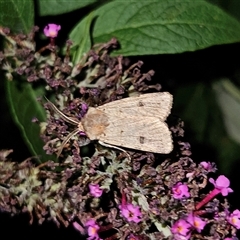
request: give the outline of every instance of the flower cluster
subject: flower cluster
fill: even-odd
[[[207,204],[215,197],[220,193],[225,196],[234,191],[229,187],[230,183],[229,179],[222,175],[220,175],[216,180],[216,181],[212,178],[209,179],[209,182],[213,184],[215,188],[200,201],[195,207],[194,211],[187,216],[180,219],[175,222],[172,227],[171,230],[173,234],[176,239],[190,239],[192,234],[195,230],[200,233],[208,222],[199,217],[204,214],[205,210],[200,212],[200,208]],[[184,197],[189,198],[190,196],[187,186],[180,183],[177,183],[172,189],[174,199],[183,199]],[[229,223],[233,226],[238,229],[240,228],[240,211],[236,209],[233,213],[229,214],[225,214],[225,222]],[[206,169],[211,169],[209,168],[210,162],[207,167],[204,161],[199,164]],[[217,210],[213,216],[217,221],[219,213]],[[210,222],[210,218],[208,221]]]
[[[11,43],[5,51],[0,53],[1,66],[6,72],[7,79],[12,79],[19,75],[24,75],[28,82],[42,81],[49,95],[56,95],[56,105],[60,110],[55,111],[49,106],[50,102],[46,103],[41,100],[48,114],[45,124],[41,124],[41,137],[45,143],[44,148],[50,160],[35,167],[30,158],[19,164],[8,159],[8,155],[11,151],[0,151],[0,209],[15,214],[28,211],[30,218],[30,223],[36,217],[40,224],[47,220],[52,220],[59,226],[66,226],[72,225],[82,235],[87,235],[89,240],[98,240],[103,239],[114,240],[120,239],[137,240],[160,239],[236,239],[236,232],[240,227],[240,211],[231,209],[225,197],[233,191],[230,187],[230,182],[225,176],[221,175],[215,180],[208,175],[216,172],[216,166],[212,163],[207,161],[197,164],[191,159],[191,153],[190,144],[183,141],[184,130],[182,121],[174,120],[169,124],[172,134],[175,148],[170,155],[162,155],[131,150],[127,155],[117,149],[101,146],[96,142],[90,142],[85,133],[75,129],[90,107],[95,107],[119,99],[148,91],[160,91],[160,84],[149,85],[153,72],[141,73],[141,62],[130,65],[129,61],[121,57],[113,57],[109,55],[110,50],[117,47],[117,40],[113,39],[106,43],[96,45],[76,63],[71,62],[70,53],[71,42],[67,41],[67,48],[65,56],[59,55],[54,41],[61,27],[54,24],[48,24],[44,30],[45,35],[50,38],[50,43],[36,52],[33,38],[36,28],[27,36],[11,35],[7,29],[0,28],[0,33],[6,37]],[[52,161],[50,154],[58,154],[60,159],[56,163]],[[214,190],[208,191],[209,186],[213,186]],[[33,124],[37,124],[38,120],[34,118]],[[59,154],[59,145],[61,149]]]
[[[187,219],[181,219],[176,222],[175,223],[172,227],[171,229],[173,234],[176,239],[190,239],[191,235],[191,232],[195,230],[200,233],[204,228],[207,223],[199,217],[193,215],[195,214],[191,213],[185,218]]]

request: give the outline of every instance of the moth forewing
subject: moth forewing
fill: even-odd
[[[153,93],[141,95],[137,97],[132,97],[119,100],[105,104],[96,108],[90,108],[82,120],[83,127],[88,137],[92,140],[99,140],[107,144],[150,152],[167,154],[171,152],[173,148],[171,133],[167,125],[164,121],[169,114],[172,106],[172,94],[165,92],[161,93]]]
[[[165,121],[167,117],[170,113],[172,106],[173,98],[171,94],[167,92],[159,92],[157,93],[151,93],[140,95],[139,96],[126,98],[108,103],[101,106],[97,107],[97,109],[101,110],[109,116],[114,116],[117,118],[120,116],[124,118],[131,116],[135,116],[140,118],[145,117],[150,117],[154,116],[164,121]]]
[[[173,148],[171,133],[166,123],[164,122],[169,114],[172,106],[172,95],[167,92],[163,92],[159,93],[151,93],[142,95],[135,97],[131,97],[107,103],[96,108],[90,107],[84,117],[78,122],[62,113],[55,105],[48,100],[51,108],[57,113],[67,122],[79,126],[75,130],[68,135],[59,148],[58,155],[59,156],[63,147],[71,137],[75,135],[80,131],[84,131],[90,140],[98,140],[108,145],[112,145],[150,152],[167,154],[171,152]]]
[[[103,142],[114,145],[143,151],[156,153],[167,154],[171,152],[173,148],[172,139],[171,133],[166,123],[155,117],[146,117],[138,118],[140,117],[131,116],[127,118],[121,118],[120,115],[117,121],[110,116],[109,124],[106,128],[103,134],[101,134],[100,139]]]

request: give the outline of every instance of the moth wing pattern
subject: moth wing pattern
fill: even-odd
[[[171,152],[173,148],[172,139],[171,133],[166,123],[155,117],[149,117],[141,118],[134,116],[130,116],[127,118],[123,117],[115,118],[109,118],[109,124],[106,128],[103,134],[98,138],[103,142],[109,144],[143,151],[156,153],[167,154]]]
[[[167,117],[170,113],[172,106],[173,98],[171,94],[167,92],[160,92],[156,93],[151,93],[140,95],[139,96],[126,98],[108,103],[96,108],[106,113],[108,116],[112,116],[118,118],[121,116],[121,118],[129,118],[130,116],[134,116],[139,118],[148,117],[155,117],[165,121]]]
[[[164,122],[171,110],[172,104],[172,95],[167,92],[163,92],[159,93],[151,93],[119,100],[105,104],[96,108],[90,107],[85,115],[80,122],[67,116],[63,113],[52,103],[46,98],[53,111],[58,114],[67,122],[79,127],[69,134],[62,144],[58,152],[58,156],[59,156],[65,143],[73,136],[75,135],[81,130],[85,131],[90,140],[98,140],[104,143],[117,146],[140,150],[150,152],[167,154],[171,152],[173,148],[171,133],[166,123]]]

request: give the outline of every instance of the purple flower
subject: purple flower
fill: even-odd
[[[205,170],[209,170],[212,166],[210,162],[202,161],[204,162],[200,162],[200,164]]]
[[[88,220],[85,224],[85,227],[87,227],[88,236],[90,236],[86,239],[91,240],[100,240],[98,233],[98,231],[100,228],[99,226],[94,219],[92,219]]]
[[[172,227],[171,228],[171,232],[173,233],[174,237],[174,239],[178,240],[182,240],[184,239],[186,240],[190,238],[191,234],[190,232],[191,226],[189,223],[182,219],[181,219],[177,221],[176,221]]]
[[[208,179],[210,180],[208,181],[211,182],[215,187],[223,196],[227,196],[229,192],[230,193],[234,191],[230,188],[229,187],[230,183],[229,179],[224,176],[225,175],[220,175],[215,182],[213,178]]]
[[[81,106],[82,111],[84,111],[86,113],[88,109],[88,105],[86,103],[82,103]]]
[[[86,103],[82,103],[81,106],[81,108],[79,114],[79,118],[82,118],[86,113],[88,109],[88,105]]]
[[[82,131],[80,131],[79,134],[81,136],[86,136],[86,133]]]
[[[193,171],[194,172],[187,173],[186,176],[188,178],[192,178],[190,177],[194,176],[195,172]]]
[[[240,229],[240,212],[237,208],[237,210],[233,211],[232,215],[231,213],[230,215],[227,219],[228,222],[238,229]]]
[[[223,240],[240,240],[238,238],[234,236],[235,237],[230,238],[228,237]]]
[[[172,187],[173,198],[174,197],[176,199],[181,199],[185,197],[188,197],[186,198],[190,197],[190,195],[188,191],[188,186],[185,184],[180,183],[182,182],[178,182],[177,184]]]
[[[104,190],[100,189],[99,184],[89,184],[90,194],[95,197],[100,197],[102,195],[103,191]]]
[[[38,118],[34,117],[33,117],[31,121],[32,122],[34,123],[39,122]]]
[[[127,238],[127,240],[139,240],[139,237],[136,236],[132,234],[130,234]]]
[[[45,36],[53,38],[57,37],[58,33],[58,32],[61,28],[61,27],[60,25],[52,24],[47,24],[49,25],[45,26],[44,31]]]
[[[225,175],[220,175],[215,182],[214,179],[210,178],[209,181],[210,182],[214,185],[215,188],[203,199],[196,205],[196,210],[200,209],[203,206],[213,199],[214,197],[220,193],[224,196],[227,196],[229,192],[230,193],[234,191],[230,188],[229,187],[230,183],[229,179],[224,176]]]
[[[83,235],[85,234],[85,230],[80,224],[75,221],[75,222],[72,223],[74,228],[77,230]]]
[[[198,232],[201,232],[204,228],[207,223],[207,222],[203,220],[200,217],[194,216],[192,213],[188,215],[187,219],[186,219],[188,223],[192,225]]]
[[[123,204],[125,205],[120,205],[119,208],[120,208],[120,212],[122,215],[123,216],[128,220],[126,221],[133,222],[137,223],[141,221],[142,214],[140,210],[140,207],[139,206],[135,206],[132,204]]]

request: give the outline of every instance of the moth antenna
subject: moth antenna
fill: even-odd
[[[58,151],[57,153],[57,157],[58,159],[66,143],[74,136],[79,132],[79,130],[77,127],[76,129],[67,135],[67,136],[61,144],[61,146],[60,146]]]
[[[44,96],[46,100],[50,106],[52,110],[56,113],[64,120],[69,123],[74,125],[78,125],[79,123],[80,122],[76,121],[73,119],[67,116],[61,111],[49,100]]]
[[[105,147],[116,149],[121,151],[125,153],[128,159],[131,160],[131,156],[127,153],[128,152],[123,149],[118,147],[117,147],[113,145],[107,144],[101,141],[97,141],[100,142],[98,143]]]

